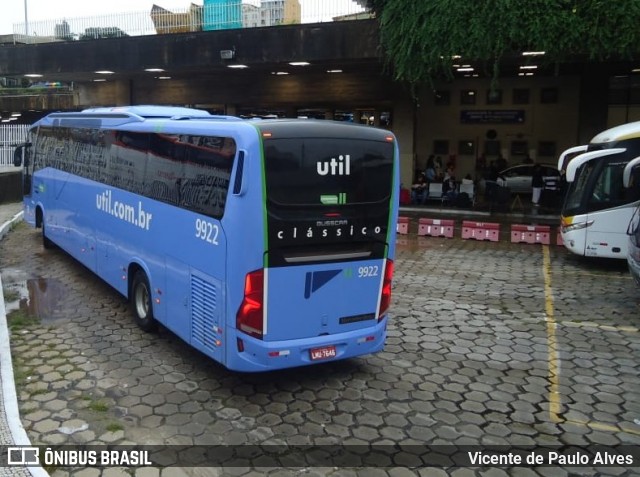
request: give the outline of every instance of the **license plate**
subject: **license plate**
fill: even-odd
[[[336,346],[325,346],[327,347],[316,348],[310,350],[310,356],[311,360],[319,360],[331,358],[336,356]]]

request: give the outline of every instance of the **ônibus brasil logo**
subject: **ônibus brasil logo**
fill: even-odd
[[[331,175],[333,176],[338,175],[350,175],[350,155],[339,155],[337,159],[334,157],[327,161],[317,161],[317,173],[322,176]]]

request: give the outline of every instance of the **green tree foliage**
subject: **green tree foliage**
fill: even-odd
[[[640,53],[640,0],[370,0],[380,22],[381,42],[396,78],[415,84],[451,75],[452,56],[461,55],[464,60],[481,62],[494,79],[498,78],[500,60],[527,50],[545,51],[544,61],[559,62],[583,58],[598,61],[632,58]]]

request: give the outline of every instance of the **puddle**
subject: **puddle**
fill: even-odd
[[[3,271],[3,283],[6,306],[6,313],[16,310],[22,310],[29,315],[34,316],[45,322],[54,320],[60,317],[59,313],[56,317],[55,311],[60,300],[65,294],[64,286],[56,279],[43,278],[27,279],[21,278],[22,273],[18,272],[14,271]]]
[[[433,238],[429,237],[410,235],[405,235],[401,236],[397,236],[396,241],[396,246],[398,251],[405,251],[414,252],[431,248],[434,248]],[[438,241],[438,238],[434,239]]]

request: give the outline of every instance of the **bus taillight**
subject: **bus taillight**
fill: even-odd
[[[241,331],[257,338],[262,339],[263,335],[263,314],[264,292],[264,270],[260,269],[247,274],[245,278],[244,297],[237,313],[236,320],[236,328]]]
[[[393,274],[393,267],[394,265],[392,260],[387,259],[385,269],[383,283],[381,292],[379,312],[378,315],[378,320],[381,320],[388,310],[390,305],[391,299],[392,280]]]

